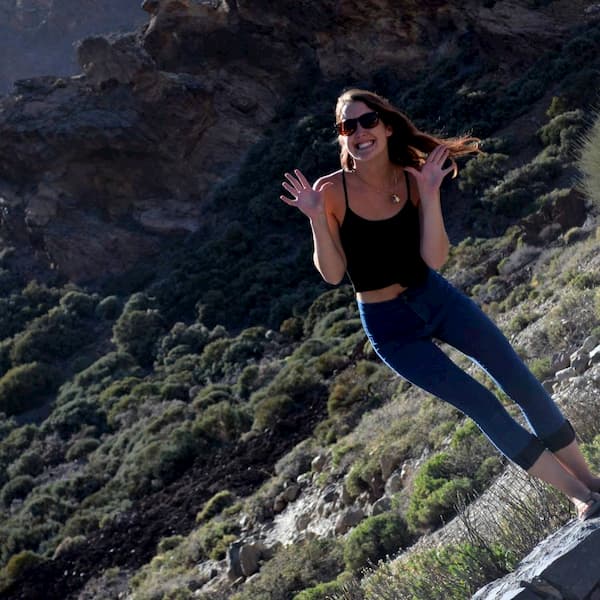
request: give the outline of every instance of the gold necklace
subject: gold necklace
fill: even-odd
[[[391,193],[389,190],[385,191],[382,190],[373,185],[361,177],[355,169],[354,172],[359,179],[366,185],[377,191],[378,193],[383,194],[390,194],[390,198],[393,204],[398,204],[402,201],[399,195],[392,191]],[[392,178],[392,189],[397,188],[398,180],[398,174],[397,169],[394,168]]]

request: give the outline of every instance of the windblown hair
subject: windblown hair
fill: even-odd
[[[380,120],[386,125],[391,127],[392,133],[388,140],[388,152],[390,161],[395,164],[419,168],[424,162],[428,154],[441,143],[450,149],[450,159],[473,153],[479,153],[479,138],[468,136],[464,136],[442,139],[421,131],[414,125],[406,115],[396,108],[386,99],[373,92],[356,88],[344,91],[337,101],[335,113],[337,122],[341,121],[341,113],[344,106],[352,101],[360,101],[378,113]],[[347,171],[353,170],[355,166],[353,158],[343,146],[340,153],[341,167]],[[454,177],[458,169],[455,164]]]

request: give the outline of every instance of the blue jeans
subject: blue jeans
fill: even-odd
[[[375,351],[384,362],[406,380],[449,403],[474,420],[491,442],[509,459],[528,471],[545,449],[556,451],[570,444],[576,438],[573,429],[547,392],[522,361],[501,331],[472,300],[455,288],[442,276],[430,269],[424,283],[410,288],[393,300],[373,303],[358,303],[362,324]],[[433,342],[434,338],[453,346],[485,370],[495,382],[521,409],[533,434],[512,418],[496,396],[458,366]]]

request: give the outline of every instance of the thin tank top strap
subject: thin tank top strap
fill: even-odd
[[[344,192],[345,202],[346,208],[348,208],[348,197],[346,181],[345,176],[345,172],[343,168],[342,171],[342,179]]]

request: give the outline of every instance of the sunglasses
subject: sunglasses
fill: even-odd
[[[363,114],[357,118],[346,119],[336,123],[335,127],[338,134],[342,136],[350,136],[356,131],[358,122],[363,129],[371,129],[377,126],[379,122],[379,116],[376,112],[372,111]]]

